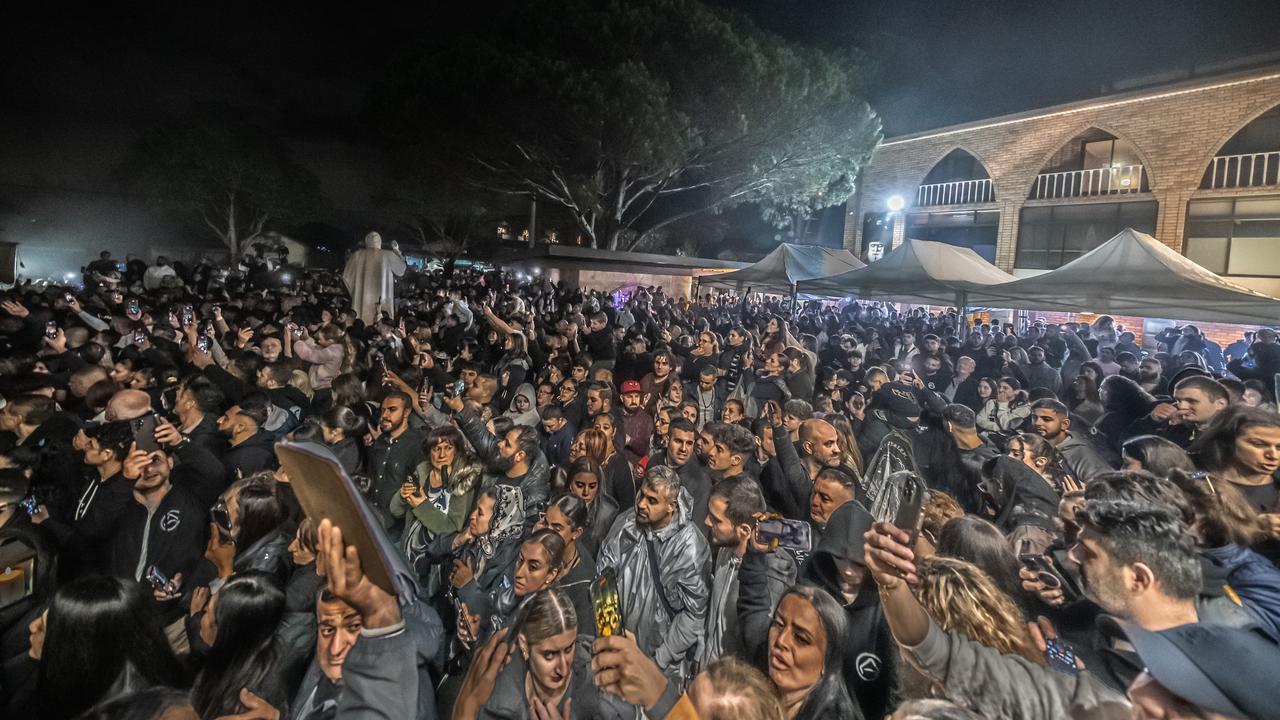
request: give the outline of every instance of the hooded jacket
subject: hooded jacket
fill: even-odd
[[[709,550],[702,532],[692,521],[691,496],[682,487],[674,516],[666,527],[655,531],[638,525],[634,508],[624,511],[618,518],[600,550],[597,569],[616,568],[622,592],[624,626],[636,634],[640,648],[653,658],[666,675],[681,682],[689,679],[692,662],[705,635],[709,593],[705,572],[709,562]],[[659,595],[658,585],[675,612],[674,616],[668,614]],[[656,564],[661,576],[654,578],[651,567]],[[656,557],[655,563],[647,556],[651,546]]]
[[[507,411],[503,416],[510,417],[517,424],[536,428],[540,427],[541,419],[536,409],[536,400],[533,386],[528,383],[522,383],[518,387],[512,397]],[[516,397],[524,397],[528,402],[528,409],[522,412],[518,411],[515,406]]]
[[[831,516],[821,539],[800,574],[803,578],[825,589],[844,608],[848,621],[846,635],[840,642],[845,654],[843,667],[847,688],[868,719],[884,717],[897,705],[898,672],[899,658],[896,644],[882,610],[877,585],[868,577],[852,601],[848,603],[841,591],[836,559],[846,559],[862,565],[864,552],[864,535],[874,522],[871,514],[857,502],[849,502],[839,507]]]
[[[208,509],[197,501],[194,496],[179,485],[173,485],[153,512],[135,500],[123,509],[118,529],[111,542],[110,575],[142,581],[149,567],[154,566],[171,579],[179,572],[189,578],[202,559],[209,532]]]
[[[1053,529],[1059,499],[1057,494],[1045,479],[1025,464],[1008,456],[1000,455],[986,461],[982,467],[983,491],[994,512],[993,523],[1008,536],[1016,527],[1028,525]]]

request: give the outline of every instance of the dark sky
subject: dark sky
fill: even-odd
[[[1117,81],[1280,50],[1280,1],[1267,0],[798,0],[714,0],[720,4],[744,10],[761,25],[791,39],[834,47],[857,46],[874,59],[872,104],[884,119],[887,134],[899,134],[1095,96],[1104,86]],[[1280,63],[1280,54],[1269,61]]]
[[[447,31],[453,19],[438,8],[452,3],[419,3],[390,11],[372,3],[233,2],[192,4],[154,2],[89,3],[81,10],[31,8],[0,45],[0,101],[6,116],[37,120],[74,118],[81,122],[131,122],[154,113],[177,110],[199,99],[218,99],[260,107],[265,117],[306,135],[358,134],[365,89],[406,42]],[[871,57],[872,101],[893,134],[1088,97],[1112,81],[1280,49],[1280,3],[1275,0],[1082,0],[1062,2],[1043,0],[712,0],[744,11],[762,26],[793,40],[833,47],[857,47]],[[502,12],[500,3],[487,3],[488,12]]]
[[[21,18],[11,7],[0,60],[0,182],[85,182],[102,174],[137,129],[198,102],[216,100],[252,108],[262,122],[280,128],[309,153],[328,146],[340,149],[318,163],[343,166],[361,154],[366,92],[404,48],[427,37],[447,38],[453,23],[501,12],[506,3],[465,4],[420,2],[390,10],[375,3],[234,2],[180,3],[148,1],[86,4],[75,12],[60,4],[25,3]],[[835,48],[858,48],[873,61],[867,74],[871,100],[892,135],[1092,96],[1109,82],[1248,55],[1280,51],[1280,0],[1160,0],[1055,2],[1040,0],[712,0],[745,12],[762,26],[792,40]]]

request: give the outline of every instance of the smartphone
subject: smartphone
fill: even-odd
[[[123,273],[127,272],[127,267],[125,262],[117,262],[116,264],[118,272]]]
[[[189,305],[185,305],[181,310],[181,325],[185,327],[191,325],[194,320],[194,309]]]
[[[809,552],[812,547],[811,527],[808,522],[777,517],[764,520],[756,525],[755,533],[758,540],[763,544],[796,552]]]
[[[231,541],[232,533],[232,525],[229,514],[229,511],[224,501],[220,500],[211,508],[211,517],[223,544]]]
[[[196,347],[197,351],[202,354],[208,354],[211,346],[211,339],[206,335],[197,336]]]
[[[129,299],[127,305],[127,313],[132,315],[140,313],[140,305],[138,299]]]
[[[39,501],[34,495],[30,495],[20,501],[20,505],[25,512],[30,516],[37,514],[39,507]]]
[[[46,322],[45,333],[45,337],[51,339],[56,338],[58,331],[58,327],[57,323],[53,321]]]
[[[465,380],[460,379],[456,381],[446,389],[447,394],[452,397],[461,397],[464,393],[466,389],[466,384]]]
[[[303,331],[299,325],[292,330],[292,334],[295,339],[302,337]]]
[[[139,449],[149,453],[161,449],[155,438],[157,419],[153,413],[131,420],[135,443]]]
[[[64,295],[65,301],[70,304],[76,301],[73,295],[69,293]]]
[[[1076,664],[1076,657],[1071,649],[1058,637],[1046,639],[1046,648],[1045,655],[1048,667],[1057,671],[1069,674],[1078,674],[1079,670]]]
[[[145,579],[155,591],[166,591],[171,581],[167,576],[154,565],[148,568]]]
[[[610,637],[622,634],[624,625],[618,580],[614,568],[605,568],[600,577],[591,584],[591,597],[598,637]]]
[[[889,480],[890,484],[895,480],[895,476],[901,475],[902,488],[900,502],[894,520],[894,526],[909,533],[910,537],[908,547],[914,548],[923,518],[923,508],[927,493],[927,489],[921,480],[915,473],[908,471],[900,471],[890,476]]]
[[[146,341],[146,336],[143,330],[136,330],[134,334],[133,342],[137,345],[143,345]]]

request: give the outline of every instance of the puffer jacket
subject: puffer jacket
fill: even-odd
[[[705,571],[710,559],[709,547],[701,530],[692,520],[691,495],[681,488],[675,517],[664,529],[653,531],[638,526],[634,508],[625,511],[619,516],[600,549],[597,570],[615,568],[620,583],[625,627],[635,633],[640,648],[656,661],[665,674],[682,684],[691,677],[692,662],[704,637],[709,598],[709,590]],[[661,577],[653,577],[648,551],[651,543]],[[674,616],[668,614],[659,595],[658,582],[675,612]]]
[[[1203,552],[1221,562],[1225,569],[1227,582],[1256,622],[1273,640],[1280,639],[1280,570],[1264,557],[1249,549],[1234,545],[1215,548],[1207,548]]]

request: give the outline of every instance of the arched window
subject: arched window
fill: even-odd
[[[1201,185],[1203,189],[1274,186],[1280,185],[1280,106],[1276,106],[1251,121],[1228,140],[1209,163]]]
[[[995,202],[994,188],[989,174],[981,162],[969,152],[957,147],[937,162],[924,179],[918,191],[916,206],[957,205]]]
[[[1035,200],[1086,197],[1144,192],[1149,190],[1145,170],[1136,147],[1132,142],[1097,128],[1089,128],[1068,141],[1051,157],[1032,184],[1029,199]]]

